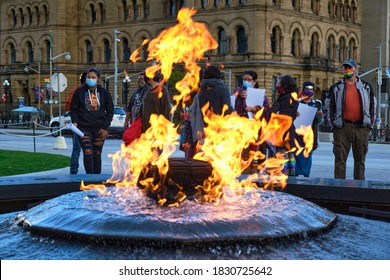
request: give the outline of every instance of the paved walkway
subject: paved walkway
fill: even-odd
[[[390,173],[390,145],[386,144],[370,143],[366,161],[366,180],[374,180],[389,181]],[[333,144],[329,142],[321,142],[319,148],[313,153],[313,164],[310,177],[315,178],[333,178],[334,167]],[[108,139],[104,146],[102,158],[103,156],[102,173],[105,174],[112,174],[112,160],[108,156],[109,154],[113,154],[120,149],[122,141],[118,139]],[[53,145],[55,141],[55,138],[49,138],[49,144],[40,144],[40,151],[44,150],[45,152],[70,156],[72,148],[71,137],[67,134],[65,137],[68,148],[65,150],[54,150]],[[29,175],[64,175],[69,174],[69,168],[63,168],[54,170],[34,173]],[[353,179],[353,156],[351,151],[347,164],[347,179]],[[19,150],[31,151],[31,146],[21,145],[12,148],[12,149]],[[10,147],[3,145],[1,139],[3,129],[0,129],[0,149],[11,149]],[[80,169],[79,174],[85,174],[82,161],[82,154],[80,160]],[[173,156],[176,157],[184,157],[183,153],[178,149]],[[12,133],[19,133],[26,134],[29,130],[14,130],[13,128]],[[38,131],[35,133],[47,133],[47,131]],[[5,129],[6,132],[10,132],[10,129]],[[17,175],[21,176],[25,175]]]

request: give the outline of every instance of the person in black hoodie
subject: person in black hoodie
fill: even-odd
[[[84,136],[80,138],[80,143],[83,151],[84,159],[84,166],[87,174],[101,174],[101,155],[105,139],[109,136],[107,130],[111,123],[114,111],[114,107],[111,95],[99,84],[100,78],[100,70],[96,68],[90,68],[87,72],[86,83],[74,93],[70,107],[70,114],[73,125],[83,132]]]

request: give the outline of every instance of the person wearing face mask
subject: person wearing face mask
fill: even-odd
[[[292,122],[290,127],[286,130],[282,138],[283,143],[279,143],[275,148],[276,152],[285,154],[286,161],[284,166],[283,173],[289,176],[295,176],[295,157],[293,151],[295,147],[295,130],[294,121],[297,116],[298,102],[298,98],[297,94],[298,90],[295,80],[289,75],[285,75],[280,77],[276,85],[276,89],[279,94],[277,100],[272,104],[271,108],[263,110],[263,116],[267,122],[269,122],[273,114],[285,115],[286,116],[291,117]]]
[[[305,143],[302,135],[296,135],[296,139],[301,147],[307,146],[307,144],[311,144],[312,149],[306,158],[302,152],[295,156],[296,164],[295,175],[297,176],[302,175],[309,178],[312,164],[312,157],[313,151],[317,149],[318,145],[318,129],[319,125],[323,122],[323,118],[322,105],[321,101],[314,98],[315,88],[315,84],[309,81],[303,83],[303,89],[299,95],[299,102],[315,108],[317,109],[316,115],[312,123],[313,136],[312,143]]]
[[[124,124],[124,128],[127,129],[132,122],[138,118],[141,117],[141,108],[145,92],[147,91],[148,87],[144,79],[145,77],[145,73],[143,73],[138,76],[137,81],[138,87],[133,93],[127,106],[127,110],[125,119]]]
[[[246,102],[247,94],[247,90],[250,88],[259,88],[257,80],[258,75],[255,71],[251,70],[245,70],[242,77],[243,83],[242,85],[234,89],[233,93],[236,97],[234,107],[234,109],[237,113],[240,116],[248,118],[248,112],[256,113],[261,108],[258,106],[247,106]],[[250,144],[248,148],[243,151],[242,156],[244,160],[248,159],[251,151],[255,152],[259,150],[266,156],[267,143],[263,141],[263,143],[259,145],[254,143]],[[250,167],[253,169],[257,168],[258,164],[259,164],[266,159],[262,160],[255,160],[252,162]],[[267,97],[264,94],[263,107],[270,109],[270,105]]]
[[[113,117],[114,109],[113,101],[111,95],[99,84],[101,75],[100,70],[94,67],[87,70],[86,83],[75,92],[70,105],[70,112],[72,123],[85,134],[80,138],[80,142],[83,152],[84,159],[83,160],[85,170],[87,174],[101,174],[101,155],[104,143],[108,136],[107,130],[111,123]]]
[[[368,149],[368,142],[369,134],[375,122],[375,115],[376,105],[374,92],[372,86],[367,82],[360,79],[356,73],[358,66],[355,60],[349,59],[344,61],[342,65],[344,78],[331,86],[329,91],[330,99],[329,111],[330,117],[330,123],[333,133],[334,144],[333,151],[335,157],[334,174],[335,178],[346,179],[346,163],[350,149],[352,148],[354,163],[354,169],[353,176],[355,180],[365,180],[365,160]]]

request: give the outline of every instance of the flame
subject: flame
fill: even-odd
[[[253,160],[262,160],[267,157],[259,151],[252,151],[247,159],[242,159],[242,151],[252,143],[260,144],[266,141],[275,146],[284,146],[289,137],[288,130],[292,123],[292,118],[288,116],[272,114],[268,123],[263,116],[263,110],[258,111],[253,119],[241,117],[234,113],[227,115],[216,115],[207,110],[208,104],[202,108],[206,125],[204,140],[198,147],[200,152],[194,158],[211,163],[213,170],[211,176],[204,181],[203,185],[197,186],[198,194],[203,200],[217,204],[221,198],[228,199],[236,199],[247,191],[258,187],[255,181],[260,181],[264,188],[270,188],[286,185],[287,175],[282,173],[284,164],[286,160],[283,153],[279,153],[258,165],[257,172],[240,181],[238,178]],[[135,186],[141,186],[146,192],[150,191],[158,193],[158,205],[167,205],[167,199],[161,195],[159,191],[163,186],[169,167],[168,159],[173,153],[178,145],[177,127],[162,116],[152,115],[150,119],[151,127],[136,140],[127,146],[122,145],[121,150],[110,156],[112,159],[113,175],[107,182],[125,190]],[[174,96],[177,105],[181,100],[185,100],[189,94],[197,89],[199,80],[200,68],[196,62],[205,58],[203,53],[218,46],[208,31],[204,24],[195,22],[190,18],[197,12],[192,9],[183,8],[178,15],[178,24],[163,31],[157,38],[150,41],[145,40],[140,48],[132,54],[130,59],[134,62],[138,61],[141,47],[148,43],[149,60],[153,60],[157,63],[147,68],[145,73],[149,77],[153,77],[156,71],[161,71],[164,76],[160,86],[169,78],[175,64],[184,63],[184,67],[187,72],[184,78],[175,85],[181,95]],[[186,198],[186,194],[182,192],[182,186],[176,185],[178,190],[174,203],[168,206],[176,207]],[[82,183],[82,189],[97,188],[100,194],[106,194],[107,190],[104,185],[86,186]],[[158,178],[147,175],[155,166],[158,171]],[[310,139],[309,131],[303,130],[306,140]],[[310,148],[305,146],[297,150],[307,152]],[[298,98],[295,92],[294,98]]]
[[[217,48],[218,44],[209,32],[207,27],[202,23],[192,21],[192,17],[197,11],[193,9],[183,8],[178,12],[178,24],[165,30],[156,38],[150,41],[148,47],[149,54],[147,59],[156,61],[156,64],[151,66],[146,69],[146,76],[153,77],[156,71],[160,70],[164,77],[163,83],[170,78],[174,64],[184,63],[184,68],[186,71],[185,77],[174,86],[181,93],[173,97],[177,105],[182,100],[186,100],[191,92],[197,90],[198,86],[201,67],[198,66],[196,62],[205,59],[204,54],[206,51]],[[130,59],[135,63],[139,58],[139,49],[131,55]],[[144,45],[149,41],[144,41]]]

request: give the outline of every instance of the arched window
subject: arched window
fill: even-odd
[[[106,11],[102,3],[99,3],[100,15],[100,17],[101,23],[105,22],[106,18]]]
[[[344,38],[342,36],[340,39],[339,47],[340,45],[339,52],[339,60],[340,62],[344,60],[345,60],[347,54],[346,49],[346,42]]]
[[[219,6],[220,2],[220,0],[214,0],[214,7],[218,8],[217,7]]]
[[[28,7],[27,10],[28,21],[28,25],[31,26],[33,22],[33,15],[31,10],[32,9]]]
[[[129,60],[131,53],[131,49],[130,49],[128,40],[125,38],[122,39],[123,45],[123,61],[125,62],[129,61]]]
[[[36,20],[36,24],[39,25],[40,23],[40,15],[39,8],[37,5],[35,8]]]
[[[208,6],[208,0],[201,0],[201,8],[204,9]]]
[[[319,5],[319,0],[311,0],[311,10],[312,10],[314,14],[318,14],[319,13],[320,3]]]
[[[22,8],[19,9],[20,17],[21,26],[24,26],[25,22],[25,18]]]
[[[139,9],[137,5],[137,1],[135,0],[132,1],[133,7],[133,12],[134,20],[137,20],[139,16]]]
[[[319,57],[319,37],[317,33],[313,33],[311,37],[310,50],[310,56],[313,57]]]
[[[46,49],[45,47],[46,53],[46,63],[50,63],[50,46],[51,48],[50,43],[50,41],[46,41],[45,46],[46,44]]]
[[[33,63],[34,61],[34,54],[33,47],[31,43],[32,42],[28,42],[27,44],[28,54],[28,63]]]
[[[14,45],[11,42],[10,45],[10,62],[12,63],[16,63],[16,53]]]
[[[170,0],[172,1],[169,1],[169,15],[171,15],[171,16],[176,14],[176,4],[174,0]]]
[[[17,23],[17,18],[16,13],[14,9],[12,9],[11,14],[12,12],[13,27],[16,27]]]
[[[232,2],[232,0],[225,0],[225,6],[229,6],[227,7],[231,6]]]
[[[49,21],[49,11],[46,5],[43,7],[44,11],[44,24],[47,25]]]
[[[353,39],[351,39],[349,43],[349,54],[348,59],[356,59],[356,41]]]
[[[336,59],[335,58],[335,39],[332,34],[328,37],[327,44],[327,59],[332,60]]]
[[[148,49],[148,45],[150,43],[148,43],[144,45],[143,44],[141,51],[141,57],[142,61],[147,61],[148,56],[149,54]],[[142,37],[142,42],[146,39],[147,39],[146,37]]]
[[[91,17],[91,23],[94,24],[95,24],[96,20],[96,12],[95,8],[93,4],[90,5]]]
[[[292,0],[292,6],[294,10],[300,10],[300,0]]]
[[[328,12],[329,16],[333,18],[334,16],[335,18],[335,0],[329,0],[328,3]]]
[[[146,20],[149,16],[150,10],[149,2],[148,4],[146,0],[143,0],[144,17]]]
[[[271,50],[273,54],[277,55],[281,55],[281,40],[282,38],[281,31],[280,27],[277,26],[272,29],[271,40]]]
[[[237,53],[242,54],[246,53],[247,51],[247,41],[245,29],[241,26],[239,26],[236,33],[237,47]]]
[[[352,23],[353,22],[355,22],[357,17],[357,9],[355,1],[352,1],[351,6],[351,15],[350,15]]]
[[[126,21],[127,20],[129,16],[129,12],[127,6],[127,1],[125,0],[122,1],[123,13],[123,19]]]
[[[299,57],[300,55],[300,47],[301,37],[300,33],[298,29],[296,29],[293,33],[293,35],[291,43],[291,54],[296,57]]]
[[[217,51],[219,55],[225,55],[228,51],[228,44],[225,30],[221,27],[218,30],[218,49]]]
[[[104,48],[104,63],[109,63],[111,60],[111,50],[109,41],[106,39],[103,40]]]
[[[92,64],[93,58],[93,51],[92,47],[91,42],[87,40],[86,43],[86,63],[90,64],[91,62]]]

